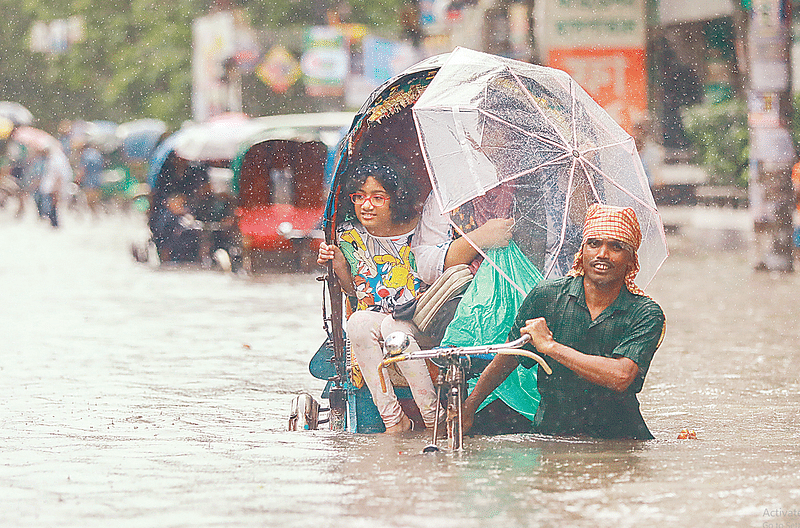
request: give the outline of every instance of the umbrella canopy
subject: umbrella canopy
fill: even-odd
[[[129,159],[142,161],[150,159],[157,144],[167,129],[165,122],[157,119],[145,118],[147,119],[140,119],[120,124],[116,131],[116,136],[121,143],[123,154]]]
[[[116,134],[118,125],[112,121],[102,120],[90,121],[87,130],[87,140],[92,144],[96,145],[106,152],[110,152],[118,148],[120,144]]]
[[[233,159],[240,144],[260,128],[258,122],[241,114],[234,114],[230,116],[218,117],[206,122],[188,125],[176,140],[174,147],[175,153],[180,157],[190,161],[208,161],[229,160]]]
[[[438,55],[421,61],[386,81],[373,91],[357,113],[349,130],[340,143],[336,155],[334,175],[324,218],[327,236],[332,237],[332,232],[342,213],[340,194],[345,184],[345,176],[348,168],[359,159],[387,152],[397,158],[409,168],[415,180],[421,202],[430,190],[430,182],[422,157],[411,113],[411,107],[430,82],[448,55]]]
[[[49,159],[49,169],[55,171],[64,182],[72,181],[73,177],[73,172],[69,160],[60,143],[56,138],[43,130],[27,126],[15,128],[12,139],[24,145],[30,149],[44,151]]]
[[[581,241],[582,222],[589,205],[596,202],[634,208],[644,237],[639,252],[641,269],[638,282],[646,287],[668,255],[663,227],[633,140],[569,75],[562,71],[516,61],[457,47],[413,107],[413,116],[435,196],[457,230],[468,231],[494,216],[515,218],[514,240],[546,277],[563,275],[569,268]]]
[[[0,101],[0,116],[4,117],[10,120],[17,126],[28,126],[32,124],[34,120],[33,114],[24,106],[19,103],[10,101]]]
[[[62,150],[60,142],[52,135],[40,129],[27,126],[23,126],[15,129],[12,136],[14,140],[32,149],[45,150],[54,149],[60,151]]]
[[[118,125],[111,121],[103,120],[87,121],[79,120],[72,123],[71,139],[73,143],[87,143],[99,148],[106,152],[112,152],[118,147],[120,143],[117,137],[116,132]]]

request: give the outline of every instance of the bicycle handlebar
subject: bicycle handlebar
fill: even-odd
[[[378,371],[382,392],[387,392],[383,369],[391,364],[406,360],[442,358],[456,356],[471,356],[491,353],[505,355],[515,355],[527,357],[536,361],[548,375],[552,374],[552,370],[543,358],[537,354],[526,350],[519,350],[520,347],[530,342],[530,336],[526,334],[514,341],[500,344],[463,347],[451,347],[402,353],[385,359],[378,364]]]

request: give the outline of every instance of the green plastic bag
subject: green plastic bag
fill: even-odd
[[[541,274],[513,241],[508,246],[487,251],[487,256],[509,277],[527,293],[522,293],[512,285],[489,262],[483,262],[458,306],[453,320],[445,331],[441,346],[467,346],[493,344],[505,342],[520,306],[526,295],[542,278]],[[507,405],[532,421],[538,408],[540,397],[537,388],[536,369],[519,366],[482,404],[479,410],[499,397]],[[471,379],[469,383],[469,391],[473,389],[477,379]]]

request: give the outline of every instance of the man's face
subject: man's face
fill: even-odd
[[[593,283],[596,287],[603,288],[621,286],[629,269],[633,264],[633,256],[628,248],[620,241],[613,239],[588,238],[583,247],[582,260],[584,272],[584,277]]]

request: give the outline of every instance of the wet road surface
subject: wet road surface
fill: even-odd
[[[0,221],[0,329],[0,496],[1,526],[311,526],[396,527],[561,526],[800,526],[800,419],[798,275],[753,274],[744,252],[696,252],[679,239],[671,239],[672,255],[647,291],[662,305],[668,320],[667,337],[655,357],[641,397],[643,413],[657,440],[646,442],[559,441],[531,435],[468,438],[465,454],[420,454],[428,438],[418,434],[396,437],[284,431],[291,395],[304,389],[318,395],[323,384],[308,374],[308,360],[324,338],[320,313],[322,290],[312,274],[272,273],[253,279],[200,270],[157,270],[132,261],[128,246],[145,235],[141,218],[112,215],[97,223],[68,216],[58,231],[32,219]],[[698,440],[676,440],[682,428],[695,429]]]

